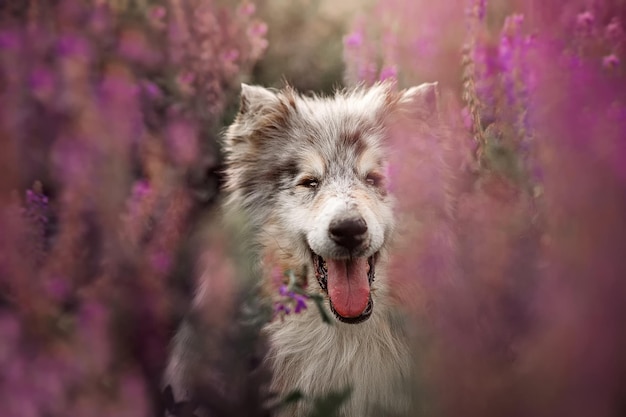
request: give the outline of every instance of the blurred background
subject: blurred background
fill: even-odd
[[[199,309],[211,349],[199,353],[219,382],[206,381],[205,406],[218,416],[270,416],[262,387],[270,375],[257,369],[263,343],[257,331],[269,317],[260,311],[243,327],[238,306],[254,297],[252,279],[237,238],[223,231],[216,212],[221,176],[220,132],[234,117],[241,82],[330,93],[333,89],[391,79],[400,88],[438,80],[440,114],[414,125],[394,127],[390,133],[390,177],[401,227],[391,265],[396,298],[405,311],[419,378],[415,388],[414,416],[624,416],[626,410],[626,3],[621,0],[363,0],[258,0],[0,0],[0,415],[8,417],[65,416],[117,416],[192,415],[192,408],[161,392],[160,380],[172,335],[191,302],[194,287],[200,282],[208,295]]]

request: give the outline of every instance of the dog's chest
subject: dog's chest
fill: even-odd
[[[331,326],[322,322],[313,310],[282,323],[273,323],[266,328],[271,341],[269,360],[274,371],[273,390],[285,394],[299,388],[308,398],[323,396],[332,392],[339,392],[349,387],[352,393],[341,415],[348,417],[355,416],[364,417],[382,410],[401,412],[408,404],[408,378],[411,366],[406,340],[400,327],[381,312],[366,322],[355,325],[336,323]],[[302,404],[296,415],[306,412],[306,405]]]

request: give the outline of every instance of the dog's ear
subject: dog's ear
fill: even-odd
[[[278,104],[279,99],[275,93],[266,88],[258,86],[253,86],[242,83],[241,86],[241,94],[239,114],[243,116],[249,114],[257,114],[263,111],[263,109],[267,109]]]
[[[275,91],[262,87],[242,84],[240,109],[234,121],[228,129],[225,136],[225,143],[228,149],[234,150],[238,144],[269,142],[272,138],[280,136],[280,130],[287,126],[292,113],[296,110],[296,96],[294,90],[289,87],[281,90]]]
[[[439,106],[439,91],[438,82],[434,82],[430,83],[424,83],[407,89],[400,92],[401,96],[399,101],[401,106],[408,109],[412,112],[416,112],[418,115],[425,116],[437,114]]]

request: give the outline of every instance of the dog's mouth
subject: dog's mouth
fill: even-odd
[[[371,316],[373,309],[373,301],[371,295],[371,285],[375,278],[375,266],[378,255],[377,253],[369,257],[342,259],[325,259],[313,252],[313,259],[315,275],[320,287],[325,291],[329,298],[331,311],[341,322],[352,324],[360,323],[366,320]]]

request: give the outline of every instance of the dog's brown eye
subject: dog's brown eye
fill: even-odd
[[[372,172],[367,175],[365,180],[367,184],[372,186],[377,187],[381,185],[383,180],[383,176],[380,174],[373,172]]]
[[[317,188],[319,184],[319,180],[317,178],[313,177],[303,177],[298,183],[298,185],[303,187],[310,188]]]

